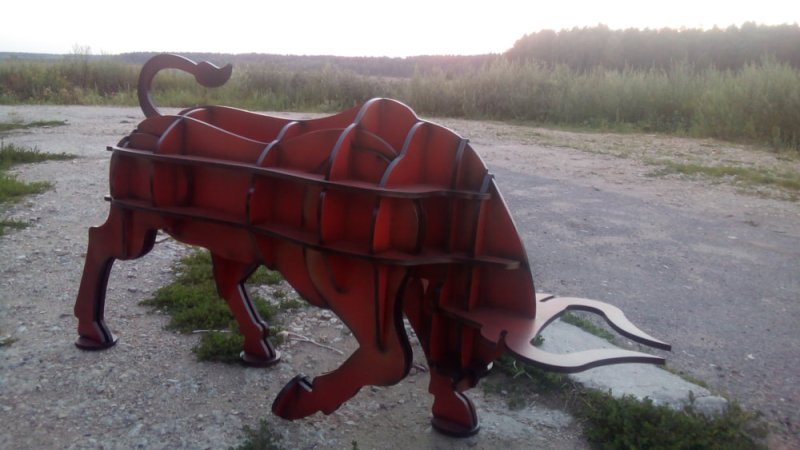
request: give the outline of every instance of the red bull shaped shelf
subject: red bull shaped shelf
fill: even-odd
[[[600,313],[621,335],[662,350],[670,347],[633,326],[619,309],[595,300],[536,294],[526,252],[507,207],[486,165],[466,140],[445,127],[418,118],[409,107],[395,100],[376,98],[350,110],[320,119],[290,120],[223,106],[198,107],[173,115],[161,115],[149,95],[152,80],[160,69],[172,68],[192,73],[203,86],[222,86],[231,75],[231,65],[222,68],[172,55],[157,55],[143,66],[139,83],[139,99],[146,118],[111,151],[109,213],[105,224],[90,229],[84,270],[75,307],[79,331],[78,347],[91,350],[112,347],[117,340],[104,321],[106,286],[113,261],[139,258],[152,250],[158,229],[180,241],[210,250],[218,292],[226,300],[245,338],[242,358],[245,363],[268,366],[281,357],[269,341],[269,328],[255,310],[242,284],[260,264],[277,271],[312,305],[331,310],[350,328],[360,347],[336,370],[312,379],[300,374],[282,389],[271,409],[285,419],[299,419],[318,412],[331,413],[366,385],[394,385],[409,373],[413,356],[404,325],[404,316],[415,331],[429,363],[434,428],[449,435],[466,436],[478,431],[477,412],[464,391],[476,385],[497,358],[507,352],[525,362],[551,371],[574,372],[601,365],[630,362],[663,364],[661,357],[619,349],[606,349],[554,355],[531,345],[535,337],[565,310],[576,309]]]

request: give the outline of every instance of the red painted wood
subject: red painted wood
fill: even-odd
[[[279,271],[308,302],[335,312],[359,340],[359,348],[336,371],[311,379],[300,375],[283,389],[273,404],[273,412],[288,419],[298,419],[319,411],[329,414],[367,385],[393,385],[410,371],[411,350],[402,320],[405,315],[414,329],[430,364],[434,428],[448,434],[462,436],[478,432],[477,410],[463,392],[476,385],[495,359],[507,351],[520,359],[551,370],[575,371],[599,365],[623,362],[664,363],[662,358],[623,350],[554,355],[536,348],[530,343],[542,329],[566,309],[580,309],[602,313],[619,332],[646,344],[667,349],[668,345],[641,332],[614,307],[592,300],[536,295],[525,250],[508,209],[488,169],[467,141],[447,128],[419,119],[409,107],[391,99],[374,99],[343,113],[320,119],[290,120],[219,106],[194,108],[174,116],[160,115],[148,93],[152,78],[162,68],[177,68],[194,74],[203,85],[220,85],[230,76],[230,69],[161,54],[144,66],[138,91],[146,119],[112,150],[110,169],[110,214],[104,225],[89,229],[89,246],[75,310],[81,349],[103,349],[117,342],[104,319],[105,289],[113,260],[139,258],[153,247],[156,230],[162,229],[180,241],[207,248],[211,252],[218,291],[228,303],[245,337],[242,359],[249,364],[270,365],[280,357],[268,340],[269,328],[252,306],[242,283],[259,264]]]

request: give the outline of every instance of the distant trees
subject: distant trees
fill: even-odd
[[[677,63],[687,63],[696,70],[712,67],[722,70],[737,70],[752,62],[758,62],[767,57],[800,69],[800,25],[765,26],[747,22],[740,27],[732,26],[724,29],[714,28],[710,30],[690,29],[643,29],[612,30],[604,25],[588,28],[577,28],[559,31],[545,30],[525,35],[505,54],[513,60],[534,60],[548,64],[564,64],[574,70],[584,71],[597,67],[609,69],[665,69]]]
[[[549,66],[564,65],[573,70],[583,72],[596,68],[616,70],[629,69],[668,69],[677,63],[686,65],[696,70],[711,68],[722,70],[740,70],[749,63],[759,63],[765,58],[800,69],[800,28],[799,24],[768,26],[746,23],[740,27],[714,28],[709,30],[691,29],[638,29],[612,30],[604,25],[555,31],[544,30],[524,35],[504,54],[464,55],[426,55],[403,58],[377,57],[341,57],[326,55],[298,56],[294,55],[189,53],[185,55],[195,60],[207,60],[220,64],[232,63],[236,66],[257,64],[291,72],[319,71],[329,66],[363,76],[397,78],[410,78],[415,75],[429,75],[439,73],[449,77],[468,75],[502,59],[509,59],[514,62],[526,62],[535,61]],[[129,53],[116,56],[122,61],[135,64],[141,64],[155,54],[151,53]]]
[[[230,82],[218,89],[201,88],[192,77],[172,70],[159,75],[153,89],[160,105],[227,104],[255,110],[301,110],[340,111],[373,97],[394,97],[406,102],[421,114],[605,127],[618,127],[755,142],[800,150],[800,27],[796,25],[768,26],[745,24],[741,27],[706,30],[612,30],[604,26],[557,31],[541,31],[524,36],[505,54],[462,56],[419,56],[406,58],[264,55],[187,54],[192,59],[236,66]],[[153,53],[93,56],[76,50],[76,54],[59,59],[36,60],[0,53],[0,104],[32,103],[136,104],[135,86],[139,68]]]
[[[440,71],[450,76],[463,74],[479,70],[485,65],[502,56],[498,54],[472,55],[427,55],[407,57],[347,57],[322,55],[234,54],[192,53],[182,53],[182,55],[196,61],[209,61],[221,65],[231,63],[236,67],[247,65],[268,66],[272,69],[295,73],[319,71],[329,67],[350,72],[357,75],[375,77],[400,78],[410,78],[416,74],[429,74]],[[123,53],[115,57],[123,62],[141,65],[157,53],[152,52]]]

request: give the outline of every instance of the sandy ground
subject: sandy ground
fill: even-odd
[[[137,304],[171,279],[171,263],[187,250],[179,244],[165,239],[144,259],[116,264],[109,285],[108,320],[121,343],[108,351],[90,354],[76,349],[72,306],[80,278],[88,226],[102,224],[108,209],[102,198],[107,192],[108,152],[103,150],[129,132],[142,117],[138,108],[0,106],[0,121],[68,120],[69,126],[6,133],[5,142],[80,155],[78,160],[22,166],[14,171],[23,180],[51,180],[55,189],[11,207],[4,216],[32,223],[0,239],[0,337],[9,336],[17,341],[0,349],[0,417],[5,429],[0,435],[0,448],[224,448],[241,442],[241,427],[266,417],[288,448],[350,448],[355,440],[360,448],[584,448],[579,423],[564,412],[534,404],[517,412],[507,409],[506,399],[475,389],[469,393],[476,402],[483,426],[478,436],[460,441],[440,436],[430,429],[426,373],[416,370],[397,387],[365,389],[334,414],[288,423],[269,414],[269,406],[279,389],[300,371],[313,376],[333,368],[345,358],[334,351],[303,342],[290,342],[282,348],[283,362],[269,370],[195,362],[190,350],[198,338],[163,331],[164,319]],[[798,445],[798,376],[800,363],[797,334],[800,251],[800,206],[781,191],[748,189],[677,176],[651,177],[654,160],[696,161],[799,170],[797,161],[766,152],[710,141],[657,136],[573,133],[487,122],[441,120],[467,138],[492,168],[521,228],[540,290],[576,295],[599,297],[622,307],[645,330],[676,345],[667,356],[673,367],[702,379],[748,407],[762,410],[774,428],[773,447]],[[348,353],[354,344],[345,327],[319,310],[309,308],[282,319],[292,330]],[[704,295],[689,303],[670,300],[687,287]],[[751,287],[759,293],[733,301],[736,292]],[[609,244],[621,248],[612,255],[593,250]],[[530,220],[543,212],[556,219],[549,222]],[[702,231],[721,226],[722,238]],[[415,362],[424,360],[416,347]]]

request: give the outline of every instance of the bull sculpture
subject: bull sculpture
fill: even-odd
[[[104,320],[105,289],[113,261],[139,258],[152,250],[158,229],[180,241],[209,249],[213,259],[213,273],[220,296],[226,300],[245,338],[242,358],[245,363],[266,366],[279,361],[279,354],[268,341],[269,326],[259,317],[244,288],[244,282],[260,264],[277,271],[312,305],[331,310],[350,328],[360,347],[337,369],[312,380],[300,374],[285,386],[271,406],[275,415],[296,420],[320,411],[329,415],[366,385],[393,385],[405,377],[411,367],[412,353],[402,317],[406,317],[419,338],[430,368],[429,392],[434,396],[432,425],[440,432],[457,436],[472,435],[480,426],[474,406],[462,391],[474,387],[496,359],[506,352],[523,361],[552,371],[575,372],[601,365],[628,362],[664,364],[663,358],[631,351],[608,349],[554,355],[531,345],[540,331],[566,310],[577,309],[600,313],[621,335],[663,350],[671,347],[632,326],[619,309],[598,301],[536,294],[526,253],[508,209],[483,161],[465,139],[445,127],[419,119],[409,107],[390,99],[373,99],[356,108],[328,117],[306,121],[278,118],[218,105],[189,109],[177,115],[161,115],[149,95],[151,82],[158,71],[171,67],[191,73],[204,86],[222,86],[231,75],[231,65],[220,68],[206,62],[198,64],[176,55],[157,55],[143,66],[137,91],[146,118],[111,150],[109,216],[102,226],[90,228],[84,270],[75,306],[81,350],[111,348],[117,341]]]

